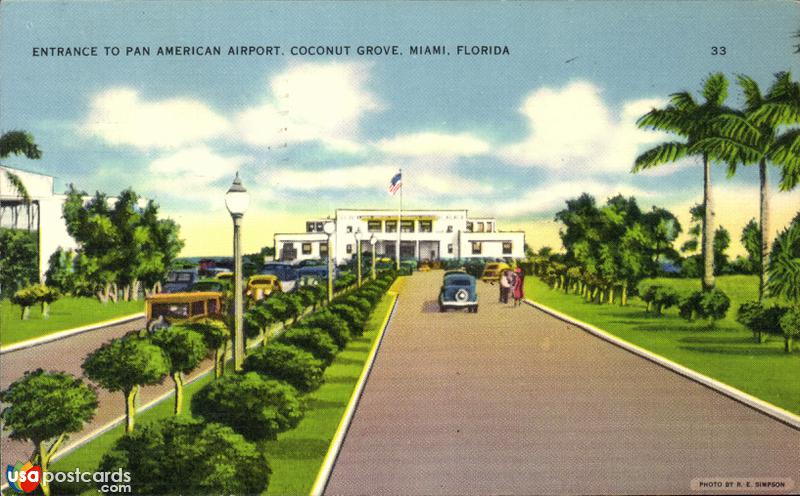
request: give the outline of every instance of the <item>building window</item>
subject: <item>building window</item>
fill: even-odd
[[[347,254],[351,254],[353,251],[353,245],[351,244],[347,244],[346,247],[346,252]]]
[[[493,223],[491,222],[487,222],[486,225],[486,231],[489,232],[493,232]]]
[[[453,244],[448,244],[448,254],[453,254],[454,248]]]
[[[326,242],[320,242],[319,248],[320,258],[326,259],[328,256],[328,246]]]
[[[315,223],[313,222],[307,222],[306,225],[306,232],[314,232],[315,228]]]
[[[472,254],[475,255],[480,255],[482,252],[482,243],[480,242],[472,242]]]
[[[323,223],[321,222],[317,222],[316,225],[316,232],[323,232]]]
[[[382,222],[379,220],[372,220],[368,221],[368,231],[371,232],[381,232],[382,228]]]
[[[346,228],[346,232],[348,233],[352,233],[353,231],[353,227],[350,225],[349,224]]]
[[[414,221],[412,220],[404,220],[402,221],[401,222],[401,231],[404,232],[414,232]]]
[[[310,255],[312,252],[312,247],[311,243],[302,243],[302,253],[305,255]]]
[[[385,229],[387,233],[392,233],[397,232],[397,221],[395,220],[389,220],[385,221]]]
[[[484,232],[484,223],[482,222],[477,222],[477,232]]]
[[[453,227],[452,225],[448,225],[447,227],[447,231],[448,233],[452,233],[453,231]]]
[[[430,220],[420,220],[419,223],[419,232],[423,232],[428,233],[432,232],[432,221]]]
[[[383,242],[384,252],[384,256],[390,257],[394,257],[396,254],[396,242],[394,241],[385,241]]]
[[[468,232],[472,232],[473,230],[473,222],[469,221],[466,224],[466,231]]]
[[[508,255],[512,254],[512,242],[503,242],[502,247],[502,251],[504,255]]]

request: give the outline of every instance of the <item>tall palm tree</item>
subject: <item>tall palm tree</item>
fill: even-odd
[[[786,129],[786,125],[800,124],[800,112],[791,112],[791,93],[785,90],[793,85],[789,73],[779,73],[767,94],[763,96],[758,85],[752,78],[742,75],[736,77],[745,97],[745,107],[743,112],[736,111],[719,116],[715,121],[716,135],[700,140],[696,145],[699,149],[710,150],[718,157],[727,163],[729,176],[736,173],[737,165],[759,165],[760,195],[761,266],[759,286],[759,300],[763,299],[766,284],[770,250],[769,225],[769,203],[768,162],[781,168],[780,190],[786,191],[794,188],[800,178],[800,129]]]
[[[3,133],[0,137],[0,159],[4,159],[11,155],[23,155],[29,159],[40,159],[42,154],[32,135],[24,131],[16,130]],[[31,198],[24,184],[19,176],[7,170],[6,175],[8,181],[15,189],[26,207],[27,213],[28,230],[30,233],[31,227],[31,211],[32,203]],[[14,217],[18,217],[16,210]],[[14,222],[16,225],[16,218]]]
[[[707,291],[713,288],[715,283],[714,276],[713,244],[714,238],[714,207],[711,180],[711,162],[717,158],[709,151],[696,147],[697,143],[711,134],[714,120],[717,116],[732,111],[723,106],[728,93],[728,81],[722,73],[712,73],[703,83],[702,95],[705,101],[701,103],[696,102],[690,93],[686,91],[670,94],[670,102],[664,109],[653,109],[637,121],[638,127],[670,132],[681,137],[684,141],[669,141],[656,146],[637,157],[632,172],[636,173],[660,165],[677,161],[687,156],[698,156],[702,157],[704,193],[703,199],[702,248],[703,267],[702,286]]]

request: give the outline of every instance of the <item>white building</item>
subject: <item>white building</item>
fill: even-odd
[[[356,234],[361,232],[361,252],[371,252],[370,238],[374,235],[376,240],[376,256],[395,258],[398,239],[400,240],[400,259],[430,260],[468,258],[524,258],[524,231],[513,232],[499,231],[495,219],[488,217],[469,217],[467,210],[404,210],[401,219],[401,233],[397,232],[398,211],[388,210],[367,210],[337,209],[334,218],[320,218],[307,221],[304,233],[279,233],[274,235],[275,259],[295,263],[308,259],[327,258],[328,235],[323,231],[325,222],[333,222],[335,227],[331,240],[337,264],[350,260],[357,252]]]
[[[53,176],[0,166],[0,227],[5,228],[30,230],[38,234],[39,248],[38,270],[42,281],[47,270],[50,256],[59,247],[66,249],[75,249],[77,245],[68,233],[62,215],[62,206],[67,196],[61,194],[54,194]],[[16,189],[7,177],[7,172],[14,174],[20,178],[30,198],[30,209],[25,203]]]

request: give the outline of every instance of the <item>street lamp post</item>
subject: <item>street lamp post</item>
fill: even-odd
[[[358,287],[361,287],[362,283],[362,267],[361,256],[362,258],[361,249],[361,244],[362,234],[360,228],[358,228],[355,233],[356,244],[357,248],[357,266],[358,264],[357,275],[358,275],[357,280]]]
[[[374,281],[376,278],[376,256],[375,251],[377,240],[375,234],[373,233],[370,238],[371,249],[372,259],[372,264],[371,277]]]
[[[233,220],[234,229],[233,234],[234,268],[234,286],[233,290],[234,308],[234,344],[233,348],[234,370],[241,371],[244,359],[243,310],[242,264],[241,241],[241,222],[244,214],[249,206],[250,196],[242,184],[237,171],[234,181],[225,196],[225,204]]]
[[[332,239],[335,231],[335,224],[329,221],[324,224],[324,231],[328,236],[328,272],[327,276],[328,290],[328,302],[330,303],[333,298],[333,258],[334,260],[333,253]]]

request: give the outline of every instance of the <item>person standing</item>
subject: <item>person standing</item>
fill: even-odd
[[[500,291],[499,300],[500,303],[508,303],[509,294],[512,289],[510,280],[508,276],[510,271],[505,270],[501,274],[499,280]]]
[[[521,267],[518,266],[515,270],[515,277],[513,289],[514,306],[520,306],[524,297],[524,272]]]

